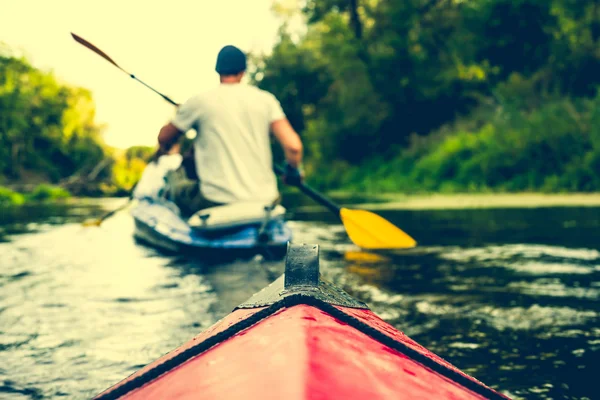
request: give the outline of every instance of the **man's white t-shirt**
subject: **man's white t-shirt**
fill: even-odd
[[[176,115],[171,123],[184,133],[193,128],[197,133],[194,143],[195,162],[202,195],[208,200],[219,203],[231,203],[239,201],[274,201],[278,195],[276,176],[272,169],[272,154],[270,144],[270,124],[285,117],[279,101],[270,93],[253,86],[241,84],[221,84],[209,91],[193,97],[179,107]]]

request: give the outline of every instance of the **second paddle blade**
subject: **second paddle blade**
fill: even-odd
[[[340,216],[350,239],[358,246],[365,249],[393,249],[412,248],[417,245],[416,241],[411,237],[400,229],[385,219],[374,213],[364,210],[353,210],[342,208],[340,211]]]

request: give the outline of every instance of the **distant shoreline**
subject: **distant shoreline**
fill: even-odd
[[[389,194],[374,195],[372,199],[379,202],[363,202],[359,204],[354,204],[353,207],[375,210],[389,210],[446,209],[491,208],[531,208],[554,207],[576,207],[580,206],[593,207],[600,207],[600,193],[565,193],[555,194],[533,193],[508,193],[496,194],[492,193],[478,194],[441,194],[419,195]],[[331,192],[343,203],[343,196],[352,197],[352,193]]]
[[[409,210],[462,209],[521,208],[576,207],[600,207],[600,193],[467,193],[445,194],[440,193],[424,194],[416,194],[388,193],[364,195],[359,193],[344,191],[332,191],[324,193],[341,206],[345,206],[358,209],[381,210]],[[12,191],[11,195],[19,195],[18,199],[10,198],[7,193],[0,192],[0,203],[4,206],[17,206],[42,201],[78,202],[83,201],[103,202],[108,201],[119,201],[128,196],[71,196],[65,191],[57,191],[51,186],[40,185],[44,188],[33,196]],[[316,204],[289,207],[298,210],[316,210],[322,207]],[[283,204],[287,195],[304,197],[301,193],[286,192],[284,196]]]

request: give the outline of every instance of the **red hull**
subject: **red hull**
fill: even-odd
[[[332,305],[303,292],[278,301],[269,306],[237,310],[181,347],[163,357],[101,394],[97,398],[148,399],[291,399],[461,399],[506,398],[456,368],[418,344],[379,318],[368,309]]]

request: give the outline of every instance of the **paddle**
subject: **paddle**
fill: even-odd
[[[179,105],[167,96],[159,92],[145,83],[139,79],[134,75],[125,70],[121,67],[105,53],[89,42],[74,33],[70,33],[74,39],[74,40],[91,50],[105,59],[125,73],[145,86],[159,95],[168,102],[173,105],[177,106]]]
[[[72,32],[71,34],[74,40],[91,50],[105,59],[125,73],[159,95],[165,100],[171,104],[179,107],[179,104],[175,102],[167,96],[159,92],[142,81],[132,74],[128,72],[121,67],[111,58],[101,50],[89,42]],[[133,199],[132,194],[126,203],[114,210],[108,212],[99,218],[94,220],[84,222],[83,226],[100,226],[103,221],[112,216],[129,205]],[[158,158],[159,149],[152,159]]]
[[[106,213],[102,216],[101,217],[96,219],[83,222],[82,226],[100,226],[102,222],[108,218],[109,218],[129,205],[133,199],[132,195],[128,200],[127,202],[115,209]]]
[[[393,249],[412,248],[417,245],[415,240],[390,222],[378,215],[365,210],[353,210],[341,207],[336,204],[305,184],[301,183],[296,186],[304,193],[317,202],[321,204],[340,217],[348,235],[353,242],[358,246],[364,249]],[[274,169],[277,174],[284,175],[284,170],[279,166],[275,165]]]

